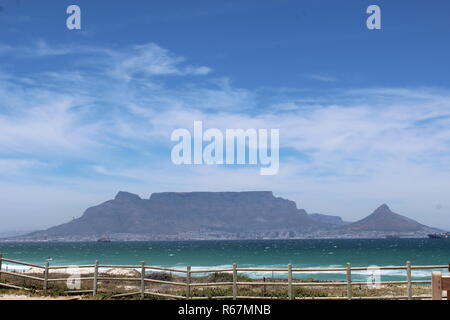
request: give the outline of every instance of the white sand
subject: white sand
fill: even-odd
[[[99,274],[104,275],[116,276],[135,277],[140,277],[140,272],[134,269],[107,269],[99,268]],[[94,272],[94,268],[87,268],[67,267],[69,268],[55,269],[50,269],[48,273],[55,274],[59,274],[78,275],[82,275],[89,274]],[[31,268],[24,273],[26,274],[41,274],[44,272],[43,269],[37,268]]]

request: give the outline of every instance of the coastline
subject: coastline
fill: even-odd
[[[88,275],[94,272],[94,267],[80,267],[73,265],[51,265],[59,269],[50,269],[48,274],[62,274],[70,276],[79,275]],[[300,279],[326,280],[319,277],[324,275],[329,279],[345,277],[346,271],[329,271],[318,271],[304,272],[299,276],[295,276]],[[98,268],[98,274],[124,276],[137,276],[140,272],[140,267],[136,267],[125,269],[102,267]],[[287,279],[286,272],[278,271],[254,271],[252,272],[246,272],[247,277],[254,279],[268,277],[280,279]],[[17,265],[9,264],[4,263],[2,270],[12,272],[24,274],[42,274],[44,270],[32,267],[17,268]],[[367,281],[373,275],[373,271],[370,267],[365,270],[353,271],[354,278],[360,281]],[[380,275],[386,278],[400,279],[404,277],[404,270],[383,270]],[[228,265],[206,266],[192,266],[191,271],[196,272],[205,270],[228,269],[232,268],[232,264]],[[282,265],[264,265],[252,266],[246,265],[245,268],[272,269],[279,269],[287,267]],[[413,277],[421,280],[430,278],[430,271],[416,271],[413,272]],[[305,268],[314,270],[340,268],[345,268],[345,265],[328,265],[326,266],[317,266]],[[174,265],[176,266],[155,266],[161,268],[186,270],[187,266]],[[202,273],[195,273],[192,277],[201,277],[207,275],[207,271]],[[153,273],[164,273],[164,271],[154,269]],[[397,267],[393,265],[384,265],[382,268]],[[224,273],[231,274],[231,271],[224,271]],[[303,266],[293,266],[301,268]],[[171,273],[177,274],[176,271]]]
[[[111,242],[169,242],[192,241],[251,241],[268,240],[272,241],[283,240],[365,240],[388,239],[392,234],[392,232],[388,232],[376,233],[370,232],[368,233],[361,233],[341,235],[326,235],[321,236],[315,235],[308,235],[293,237],[241,237],[227,236],[221,237],[201,236],[194,237],[172,236],[174,237],[166,236],[160,237],[129,234],[113,234],[108,236]],[[70,237],[59,237],[37,238],[21,236],[10,238],[0,238],[0,243],[41,242],[100,242],[97,240],[103,237],[100,235],[94,235],[92,236]],[[396,239],[428,239],[428,232],[423,233],[416,233],[396,234]]]
[[[293,276],[293,272],[298,273],[305,269],[294,268],[290,265],[286,268],[273,270],[286,272],[291,275],[287,278],[271,277],[249,277],[245,271],[252,271],[252,268],[237,268],[235,264],[231,269],[200,270],[188,269],[178,274],[176,270],[143,265],[141,271],[127,268],[130,266],[109,266],[114,268],[107,270],[94,268],[86,269],[85,274],[77,273],[77,269],[56,269],[45,272],[41,269],[30,269],[24,274],[2,272],[2,281],[1,286],[11,289],[0,289],[0,299],[5,292],[10,299],[25,299],[29,295],[33,297],[46,297],[50,296],[67,297],[71,294],[81,294],[82,299],[115,299],[119,298],[130,299],[140,298],[161,299],[222,299],[226,298],[279,299],[406,299],[430,299],[430,286],[409,276],[406,281],[389,281],[374,278],[369,276],[364,282],[348,276],[348,272],[354,273],[362,268],[354,268],[349,265],[345,268],[334,268],[340,271],[346,270],[347,279],[319,280],[311,278],[302,279]],[[12,289],[19,290],[19,294],[11,295]],[[448,266],[433,266],[442,269]],[[400,266],[392,266],[391,269],[398,269]],[[426,269],[430,272],[430,268],[426,266],[421,266]]]
[[[68,268],[93,264],[97,259],[101,265],[128,265],[139,266],[142,260],[148,265],[185,270],[187,266],[197,269],[208,270],[216,268],[229,268],[234,263],[243,268],[285,268],[289,263],[298,268],[329,268],[344,267],[348,262],[356,267],[379,266],[384,267],[397,265],[404,266],[408,260],[414,265],[439,265],[448,264],[448,252],[450,248],[450,241],[418,238],[420,239],[313,239],[291,240],[249,240],[163,241],[113,242],[106,243],[92,242],[10,242],[0,243],[0,252],[4,258],[20,261],[25,261],[43,267],[47,261],[50,266],[64,266]],[[304,273],[304,276],[324,280],[346,276],[343,272],[324,272],[319,275]],[[384,271],[383,275],[389,279],[400,280],[404,279],[404,274],[400,271]],[[14,269],[18,272],[26,272],[29,268],[13,266],[4,261],[3,268]],[[365,280],[363,272],[358,271],[353,275],[361,280]],[[267,273],[249,274],[252,278],[260,276],[273,276]],[[413,275],[419,277],[426,276],[414,269]],[[69,274],[80,270],[68,270]]]

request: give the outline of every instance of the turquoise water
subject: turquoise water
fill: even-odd
[[[349,261],[354,266],[381,266],[404,265],[409,260],[414,265],[447,265],[450,261],[450,240],[414,239],[343,239],[341,240],[266,240],[244,241],[185,241],[163,242],[114,242],[108,243],[86,242],[63,243],[55,242],[23,243],[0,243],[0,251],[6,258],[40,264],[49,259],[51,265],[69,265],[92,264],[97,259],[103,264],[129,264],[136,265],[145,260],[147,264],[170,267],[185,267],[190,264],[194,268],[210,268],[220,266],[230,266],[233,262],[242,267],[285,267],[289,262],[295,267],[342,267]],[[324,273],[296,274],[301,278],[332,279],[342,279],[345,275],[339,272]],[[382,277],[387,280],[404,279],[405,271],[401,270],[383,271]],[[430,271],[413,271],[413,277],[420,279],[429,278]],[[365,279],[368,272],[355,272],[355,279]],[[274,276],[284,277],[283,273],[275,273]],[[257,276],[272,276],[262,273]]]

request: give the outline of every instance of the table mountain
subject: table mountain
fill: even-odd
[[[64,224],[16,238],[18,240],[96,240],[100,237],[107,236],[114,240],[181,240],[204,239],[259,239],[263,238],[276,239],[299,238],[375,238],[394,233],[405,236],[422,237],[431,232],[441,231],[426,226],[404,216],[392,212],[387,205],[382,205],[366,218],[353,223],[344,222],[340,217],[320,214],[309,214],[303,209],[298,209],[295,202],[275,196],[269,191],[256,191],[252,192],[192,192],[186,193],[168,192],[152,194],[149,199],[142,199],[137,195],[126,192],[119,192],[114,199],[87,209],[81,217]]]
[[[308,216],[312,219],[317,222],[324,223],[335,226],[343,226],[348,224],[351,222],[348,222],[344,221],[341,217],[332,215],[328,215],[316,213],[312,213]]]
[[[287,238],[296,236],[319,229],[327,229],[334,225],[312,219],[304,209],[297,209],[295,202],[275,196],[269,191],[257,191],[253,192],[195,192],[183,193],[169,192],[152,194],[149,199],[142,199],[137,195],[125,192],[119,192],[114,199],[87,209],[81,217],[70,222],[28,235],[35,238],[97,237],[103,235],[125,235],[129,238],[144,239],[153,239],[232,238],[257,238],[264,237]]]

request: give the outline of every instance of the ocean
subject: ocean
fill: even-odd
[[[108,243],[90,242],[47,242],[25,243],[0,242],[0,252],[6,258],[42,265],[48,260],[51,265],[75,265],[92,264],[98,259],[101,264],[123,264],[138,265],[142,260],[150,265],[183,268],[189,265],[194,269],[201,269],[219,267],[229,267],[234,263],[241,267],[268,267],[285,268],[289,262],[295,267],[315,268],[342,267],[349,261],[354,267],[405,265],[406,261],[411,261],[412,265],[447,265],[450,261],[450,240],[416,239],[335,239],[331,240],[257,240],[235,241],[177,241],[155,242],[112,242]],[[306,273],[295,273],[296,278],[327,280],[344,280],[346,275],[342,272]],[[405,270],[382,270],[381,277],[383,281],[405,280]],[[286,273],[276,272],[247,273],[252,277],[286,277]],[[430,279],[430,270],[413,270],[413,278],[419,280]],[[355,271],[352,278],[357,281],[364,281],[370,276],[368,271]],[[25,267],[3,264],[11,270],[23,271]]]

